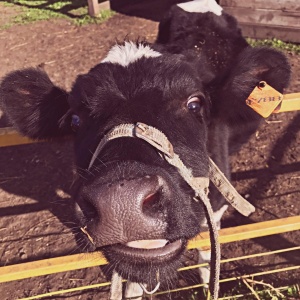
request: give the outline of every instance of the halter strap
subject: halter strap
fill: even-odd
[[[245,216],[248,216],[255,211],[255,207],[251,204],[239,194],[210,157],[209,160],[209,174],[208,178],[204,177],[193,177],[191,170],[187,168],[176,153],[174,153],[173,147],[164,133],[153,127],[140,122],[136,124],[122,124],[115,127],[111,130],[102,138],[95,151],[91,159],[88,170],[91,168],[104,146],[111,140],[123,137],[136,137],[144,140],[156,148],[169,163],[177,168],[184,179],[194,190],[206,188],[208,187],[208,180],[211,180],[212,182],[224,197],[236,210]]]

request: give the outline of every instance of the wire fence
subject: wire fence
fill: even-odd
[[[108,264],[101,252],[94,252],[92,253],[78,254],[61,257],[42,260],[15,265],[2,267],[0,269],[0,283],[5,282],[40,276],[84,268]],[[254,224],[239,226],[231,228],[221,229],[219,233],[221,243],[229,243],[244,240],[250,238],[264,237],[264,236],[288,232],[300,229],[300,216],[294,216],[294,217],[262,222]],[[40,299],[75,292],[83,291],[102,288],[109,286],[111,282],[105,282],[101,283],[62,290],[47,293],[25,298],[21,300]],[[300,269],[300,264],[292,266],[243,275],[220,279],[221,284],[234,281],[252,279],[264,275],[296,270]],[[256,253],[222,260],[221,264],[277,254],[282,253],[296,251],[300,251],[300,246],[296,246],[285,249],[280,249],[262,253]],[[188,249],[199,248],[203,247],[207,248],[210,242],[208,236],[209,233],[203,233],[188,243]],[[170,294],[204,287],[204,284],[193,285],[165,291],[160,291],[154,295]],[[207,265],[208,264],[199,264],[181,268],[177,271],[182,272],[186,271]]]

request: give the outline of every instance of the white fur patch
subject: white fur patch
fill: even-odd
[[[210,279],[210,265],[206,266],[199,267],[199,273],[201,281],[201,282],[207,284],[203,287],[208,288],[208,284]],[[200,250],[199,249],[198,264],[209,263],[211,259],[211,251],[209,250],[206,251]]]
[[[142,300],[143,293],[143,289],[141,288],[140,284],[128,281],[127,281],[125,293],[125,298],[133,298],[137,300]]]
[[[226,204],[222,206],[219,210],[214,212],[213,215],[214,220],[218,227],[219,230],[220,228],[220,222],[223,215],[226,210],[227,210],[228,206],[228,204],[227,206]]]
[[[199,273],[202,283],[208,284],[210,279],[210,266],[206,266],[204,267],[199,267]],[[220,223],[222,216],[228,207],[227,203],[218,210],[213,213],[213,218],[216,224],[218,231],[220,228]],[[209,250],[205,250],[197,249],[199,250],[198,263],[201,264],[205,263],[210,262],[211,258],[211,251]],[[207,221],[206,220],[203,224],[207,226]],[[208,285],[205,285],[206,288],[208,288]]]
[[[136,44],[132,42],[125,42],[124,45],[117,45],[113,46],[104,60],[102,60],[103,63],[107,62],[111,63],[118,64],[125,67],[143,57],[149,58],[150,57],[157,57],[162,55],[158,52],[152,49],[147,45],[140,44]]]
[[[213,217],[214,221],[216,224],[218,231],[220,228],[220,223],[222,222],[220,222],[223,215],[226,210],[227,210],[228,206],[229,205],[225,204],[217,211],[214,211],[213,213]],[[200,225],[204,227],[205,226],[209,226],[207,225],[207,221],[205,218],[202,223]]]
[[[188,12],[198,13],[202,13],[211,12],[219,16],[222,14],[222,7],[214,0],[195,0],[189,2],[177,4],[179,7]]]

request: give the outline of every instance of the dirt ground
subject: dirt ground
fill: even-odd
[[[67,141],[55,141],[55,142],[0,148],[0,266],[71,254],[79,252],[71,232],[74,224],[68,210],[70,203],[70,188],[72,181],[72,144]],[[157,23],[142,19],[117,14],[103,24],[78,27],[65,20],[44,21],[26,25],[19,25],[0,31],[0,77],[11,71],[26,67],[43,65],[52,80],[64,88],[69,89],[77,75],[86,72],[103,58],[106,52],[115,41],[127,38],[145,38],[149,41],[154,41],[157,30]],[[300,167],[300,115],[296,113],[286,113],[273,116],[264,123],[248,143],[232,158],[233,182],[241,194],[248,198],[258,208],[250,218],[245,218],[230,210],[224,217],[223,227],[227,227],[299,215],[300,177],[299,173]],[[4,300],[18,299],[56,290],[97,283],[105,280],[99,268],[91,268],[82,270],[0,284],[0,298]],[[225,245],[222,246],[222,257],[227,258],[300,245],[300,232],[290,233]],[[236,263],[227,264],[223,267],[222,276],[248,274],[286,266],[300,265],[300,251],[270,257],[266,259],[261,257]],[[300,270],[264,277],[265,281],[277,287],[300,282]],[[300,92],[300,57],[291,53],[286,53],[292,65],[293,73],[291,84],[287,92]],[[57,296],[51,299],[107,299],[107,288],[85,292],[68,294],[61,297]],[[198,279],[195,273],[191,272],[180,280],[179,285],[198,283]],[[171,294],[168,299],[189,299],[181,294]],[[223,293],[237,285],[222,286]],[[194,254],[187,253],[187,265]],[[5,116],[0,121],[5,126]]]

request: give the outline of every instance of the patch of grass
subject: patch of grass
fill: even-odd
[[[299,299],[300,295],[300,288],[299,284],[295,284],[295,285],[287,287],[286,289],[286,293],[287,297],[298,299]]]
[[[280,40],[275,38],[273,39],[267,39],[259,40],[248,38],[247,41],[251,46],[255,47],[259,47],[263,46],[272,47],[280,50],[289,51],[294,53],[300,55],[300,45],[298,44],[284,42]]]
[[[236,300],[240,299],[247,300],[255,300],[259,299],[264,300],[272,300],[299,299],[300,294],[299,285],[295,284],[295,285],[288,286],[277,288],[263,282],[254,281],[254,284],[251,284],[253,290],[249,290],[244,284],[240,282],[238,286],[230,291],[228,291],[219,299],[228,300]]]
[[[7,0],[2,2],[2,5],[13,7],[20,10],[17,16],[13,17],[9,23],[2,26],[2,28],[6,28],[15,24],[25,24],[43,20],[47,20],[51,19],[60,18],[68,19],[77,25],[83,25],[95,23],[97,24],[102,22],[114,15],[114,12],[110,10],[102,10],[97,17],[94,18],[89,16],[87,12],[87,0]]]
[[[73,18],[73,22],[77,25],[97,24],[101,23],[105,21],[111,17],[115,14],[115,12],[111,10],[102,10],[98,15],[98,16],[94,18],[89,16],[87,13],[85,13],[81,14],[81,16],[74,19]],[[87,9],[88,8],[83,9],[86,11]]]
[[[220,300],[258,300],[256,299],[265,300],[284,300],[288,299],[293,300],[299,299],[300,293],[300,288],[298,284],[277,288],[273,287],[273,286],[262,281],[253,281],[252,285],[252,291],[247,287],[243,281],[237,281],[235,286],[225,292],[220,292]],[[211,296],[206,289],[198,288],[200,289],[192,289],[187,291],[177,292],[175,299],[178,300],[212,300]]]

